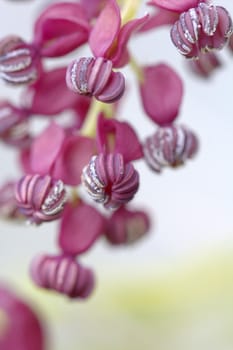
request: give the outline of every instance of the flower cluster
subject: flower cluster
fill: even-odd
[[[50,3],[36,18],[33,30],[33,37],[30,43],[14,34],[0,39],[0,78],[13,86],[24,86],[18,107],[4,98],[0,102],[0,136],[3,143],[15,148],[23,174],[20,178],[3,184],[0,190],[0,213],[13,220],[24,220],[38,226],[52,220],[58,220],[57,242],[60,250],[56,255],[41,254],[33,260],[30,270],[32,279],[39,287],[52,290],[72,298],[87,298],[95,286],[94,272],[80,263],[80,256],[91,248],[98,239],[105,238],[108,243],[114,245],[129,245],[147,235],[151,225],[147,211],[131,207],[131,202],[137,195],[142,180],[135,164],[138,160],[145,161],[149,171],[154,171],[155,177],[165,167],[176,169],[195,156],[199,147],[197,135],[186,126],[177,122],[183,98],[183,81],[174,68],[161,61],[150,65],[138,64],[128,45],[134,34],[141,38],[148,31],[164,25],[169,27],[171,40],[180,53],[187,58],[196,58],[189,64],[195,72],[202,76],[208,76],[220,63],[214,51],[221,49],[227,44],[232,32],[231,17],[226,9],[206,1],[190,0],[181,1],[171,0],[150,0],[148,8],[156,11],[139,18],[137,12],[141,1],[92,0],[70,1]],[[138,87],[138,97],[141,101],[145,116],[151,120],[155,130],[143,140],[134,128],[133,122],[123,121],[119,106],[127,89],[127,78],[123,73],[126,65],[132,67]],[[67,64],[48,70],[46,63],[49,58],[55,59],[72,52],[76,55],[73,60],[67,59]],[[32,132],[31,123],[35,116],[46,119],[48,125],[40,132]],[[93,52],[88,58],[79,52],[84,44]],[[58,118],[63,113],[69,116],[69,123],[63,125]],[[229,48],[233,46],[230,40]]]

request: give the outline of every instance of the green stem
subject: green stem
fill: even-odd
[[[129,21],[135,18],[139,8],[141,4],[141,0],[125,0],[127,1],[123,1],[123,4],[121,12],[122,24],[123,25]]]
[[[93,99],[88,113],[83,125],[81,129],[81,134],[84,136],[91,137],[95,137],[96,131],[97,118],[100,113],[103,112],[106,117],[111,118],[113,114],[112,112],[113,108],[111,104],[106,104],[95,99]]]

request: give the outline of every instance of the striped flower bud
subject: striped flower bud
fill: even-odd
[[[198,57],[200,52],[206,52],[213,49],[221,49],[224,45],[232,33],[233,28],[231,18],[228,12],[225,8],[204,3],[205,2],[200,2],[196,8],[191,8],[186,12],[181,13],[179,20],[174,23],[171,30],[171,39],[179,52],[188,58]]]
[[[147,163],[151,169],[157,172],[161,172],[162,168],[166,166],[175,167],[180,165],[184,163],[188,159],[193,157],[197,151],[198,147],[198,142],[197,138],[194,133],[182,126],[172,125],[173,126],[161,127],[155,132],[155,134],[147,138],[144,144],[144,156]]]
[[[92,199],[97,202],[102,203],[108,208],[115,209],[128,202],[133,198],[139,187],[139,175],[131,163],[125,163],[122,154],[116,153],[105,154],[101,153],[92,157],[88,165],[83,169],[82,178],[82,183]]]
[[[37,79],[37,57],[34,49],[27,44],[20,38],[16,36],[8,36],[0,41],[0,77],[4,80],[9,83],[16,84],[25,84],[33,82]]]
[[[44,176],[42,175],[24,175],[17,183],[15,189],[15,194],[17,202],[18,207],[21,213],[27,217],[29,222],[32,223],[39,224],[44,221],[51,221],[59,218],[62,212],[64,205],[66,201],[66,191],[63,182],[60,180],[56,180],[52,179],[49,175]]]
[[[123,75],[119,72],[114,72],[112,69],[112,62],[108,60],[101,57],[95,58],[88,57],[88,58],[85,57],[78,60],[73,60],[68,67],[66,76],[67,86],[73,91],[80,94],[90,96],[94,96],[98,100],[103,102],[110,103],[117,101],[123,94],[125,89],[125,80]]]
[[[71,298],[86,298],[90,295],[93,290],[94,286],[94,277],[93,272],[89,269],[82,266],[71,256],[54,256],[40,255],[33,260],[31,266],[30,270],[33,281],[39,286],[46,289],[50,289],[67,296]]]

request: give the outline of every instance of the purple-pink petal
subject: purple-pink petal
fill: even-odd
[[[39,47],[41,55],[45,57],[58,57],[66,54],[77,48],[88,40],[89,30],[89,25],[82,7],[81,4],[69,2],[60,2],[62,3],[53,4],[46,8],[46,9],[38,18],[34,27],[34,42],[37,47]]]
[[[62,68],[57,68],[50,71],[43,71],[39,79],[32,85],[28,88],[27,92],[31,99],[29,107],[32,114],[47,115],[45,116],[58,114],[64,111],[64,110],[73,108],[77,103],[78,96],[67,88],[65,79],[66,73],[66,67],[60,67]]]
[[[51,172],[53,165],[57,158],[62,146],[65,139],[65,133],[64,129],[57,124],[53,122],[34,140],[34,141],[31,147],[30,159],[31,163],[31,168],[33,173],[44,174]]]
[[[5,350],[45,350],[45,337],[44,330],[40,321],[35,313],[31,307],[21,300],[7,288],[3,286],[0,286],[0,309],[3,313],[3,318],[1,324],[0,349]],[[4,326],[4,314],[6,317],[6,323]]]
[[[175,23],[174,22],[178,19],[179,15],[179,14],[172,11],[160,8],[159,7],[156,11],[156,13],[150,16],[148,20],[139,30],[141,32],[149,31],[149,30],[166,25],[170,25]]]
[[[201,0],[151,0],[147,3],[150,5],[153,5],[157,7],[172,11],[181,13],[182,12],[194,7],[196,7]],[[205,0],[201,1],[204,2]]]
[[[80,184],[81,180],[81,176],[82,170],[85,165],[89,160],[92,155],[95,151],[95,143],[94,139],[78,135],[67,137],[63,145],[60,153],[56,160],[53,171],[53,176],[62,180],[66,184],[74,186]]]
[[[143,155],[142,147],[140,143],[137,135],[135,131],[129,123],[125,122],[121,122],[114,119],[105,119],[101,114],[98,119],[97,132],[97,137],[98,147],[100,152],[104,150],[107,152],[113,152],[120,153],[123,155],[125,162],[129,162],[138,159],[140,159]]]
[[[97,19],[91,32],[89,37],[89,41],[90,47],[93,53],[97,57],[108,57],[109,53],[108,51],[111,47],[116,39],[119,33],[121,22],[120,10],[116,0],[109,0]]]
[[[183,94],[183,84],[181,79],[179,76],[172,68],[165,64],[160,64],[152,66],[147,66],[143,68],[144,76],[144,80],[140,85],[140,89],[141,97],[144,109],[147,114],[156,124],[161,125],[165,125],[173,122],[177,117],[182,100]]]
[[[82,6],[89,21],[90,21],[97,17],[102,10],[108,0],[88,0],[88,2],[85,0],[80,0],[80,3]]]
[[[134,19],[128,22],[121,28],[117,39],[117,43],[116,50],[110,53],[109,58],[112,60],[114,67],[120,67],[125,64],[128,63],[122,58],[126,57],[127,53],[127,45],[130,38],[133,34],[135,32],[140,29],[140,27],[144,25],[148,20],[149,19],[149,15],[148,14],[143,17],[138,19]]]
[[[78,202],[77,204],[73,203],[68,204],[65,209],[62,218],[60,227],[58,240],[60,247],[64,253],[75,255],[82,253],[89,249],[100,235],[103,234],[105,227],[105,219],[96,209],[89,205],[82,202]]]

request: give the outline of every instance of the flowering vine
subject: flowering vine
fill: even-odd
[[[56,255],[41,254],[33,260],[30,269],[31,278],[39,287],[52,290],[72,298],[86,298],[90,296],[95,284],[94,272],[80,263],[80,256],[91,248],[98,239],[105,238],[108,243],[114,245],[132,244],[146,236],[152,226],[147,211],[131,207],[131,203],[137,196],[137,192],[143,179],[136,167],[137,160],[144,160],[151,170],[158,174],[166,167],[174,169],[182,165],[195,156],[199,148],[197,135],[188,127],[177,122],[183,98],[183,81],[174,68],[163,62],[146,65],[139,64],[129,49],[129,43],[132,37],[165,25],[169,28],[168,38],[185,58],[191,59],[190,66],[198,75],[207,76],[220,64],[216,51],[227,45],[232,49],[232,23],[230,15],[226,9],[208,1],[190,0],[151,0],[148,4],[149,13],[142,17],[136,15],[142,2],[129,0],[104,0],[88,1],[83,0],[71,2],[67,1],[49,4],[36,18],[30,43],[14,34],[0,39],[0,78],[13,86],[23,84],[23,91],[18,107],[3,98],[0,103],[0,137],[3,142],[16,149],[23,176],[1,186],[0,193],[0,213],[14,220],[25,220],[38,226],[52,220],[58,220],[57,240],[59,251]],[[138,97],[141,101],[145,114],[153,123],[155,130],[142,141],[135,129],[131,117],[126,122],[120,118],[119,107],[127,89],[127,78],[123,68],[128,65],[133,69],[138,87]],[[72,52],[76,55],[73,60],[67,59],[67,65],[48,70],[46,63],[49,58],[58,58]],[[41,133],[32,134],[31,122],[36,115],[47,120],[47,125]],[[64,126],[59,122],[59,114],[64,112],[70,116],[70,122]],[[85,57],[79,51],[84,44],[90,49],[90,56]]]

